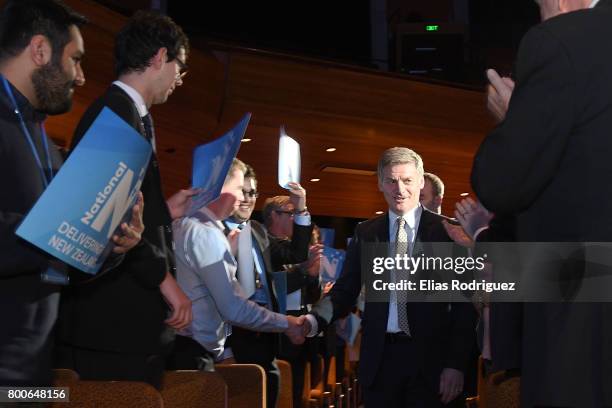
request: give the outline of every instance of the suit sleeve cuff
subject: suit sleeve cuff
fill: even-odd
[[[318,331],[318,323],[316,318],[311,314],[308,314],[305,316],[308,321],[310,324],[311,329],[310,330],[308,334],[307,332],[307,337],[314,337],[317,335]]]

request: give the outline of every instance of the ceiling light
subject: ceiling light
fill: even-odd
[[[462,193],[459,195],[462,197],[466,197],[470,194],[466,192]]]
[[[246,142],[244,143],[252,141],[252,139],[248,138],[244,138],[240,141],[242,142]]]
[[[381,215],[385,213],[382,211],[376,211],[375,214],[377,215]]]
[[[318,178],[313,178],[309,180],[312,182],[317,182],[321,180]]]
[[[329,147],[331,148],[327,148],[326,151],[327,152],[333,152],[337,150],[335,147]]]

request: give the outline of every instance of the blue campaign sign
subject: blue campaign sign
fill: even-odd
[[[319,227],[320,235],[320,239],[322,244],[326,246],[332,247],[334,246],[335,238],[335,229],[331,228],[323,228]]]
[[[219,197],[226,176],[233,160],[236,156],[250,119],[252,114],[247,113],[234,127],[222,136],[208,143],[199,146],[194,149],[193,157],[192,186],[203,190],[192,199],[192,204],[189,213],[191,215],[204,206]]]
[[[320,264],[320,273],[321,279],[324,283],[331,282],[335,282],[339,277],[341,273],[345,258],[345,252],[346,251],[325,246],[323,252]]]
[[[64,262],[90,274],[96,273],[114,246],[110,239],[135,201],[147,168],[152,148],[143,136],[108,108],[104,108],[69,157],[58,173],[30,211],[16,232],[19,236]]]

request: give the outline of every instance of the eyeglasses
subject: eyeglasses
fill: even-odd
[[[257,190],[252,190],[248,191],[244,190],[242,191],[246,199],[246,197],[254,198],[257,198],[259,194]]]
[[[277,213],[289,215],[291,217],[295,216],[293,211],[283,210],[273,210]]]
[[[186,63],[182,61],[178,58],[175,59],[179,68],[179,72],[176,75],[175,80],[177,81],[181,80],[187,75],[188,71],[188,67]]]

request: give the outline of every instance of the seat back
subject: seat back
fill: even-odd
[[[194,407],[225,408],[228,406],[228,389],[227,385],[219,373],[212,373],[193,370],[180,370],[176,371],[166,371],[162,380],[161,394],[164,401],[164,408]]]
[[[289,362],[284,360],[276,360],[280,373],[280,389],[278,403],[278,408],[293,408],[293,382],[292,375],[291,366]]]
[[[232,364],[230,365],[216,365],[215,370],[222,376],[226,383],[228,388],[228,405],[233,408],[265,408],[267,404],[266,381],[266,376],[265,372],[261,366],[254,364]]]
[[[155,388],[148,384],[140,382],[114,381],[76,381],[69,384],[69,403],[61,403],[57,402],[50,405],[53,408],[86,408],[90,407],[103,408],[130,408],[134,407],[145,408],[163,408],[164,404],[161,395]]]

